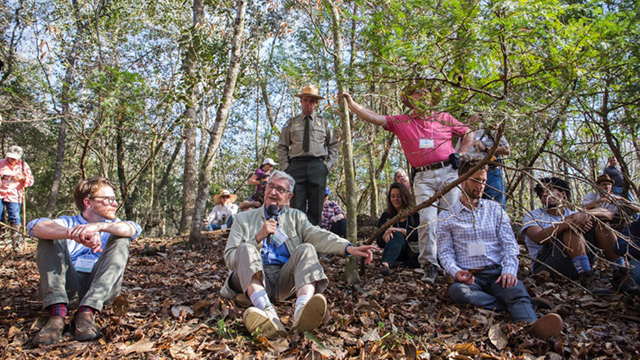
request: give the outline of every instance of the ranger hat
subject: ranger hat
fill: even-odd
[[[301,98],[304,96],[308,96],[316,98],[320,100],[325,99],[325,98],[319,95],[319,90],[316,86],[312,85],[307,85],[302,88],[302,92],[299,94],[294,95],[299,98]]]

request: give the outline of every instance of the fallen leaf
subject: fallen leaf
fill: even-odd
[[[508,342],[507,337],[502,330],[500,326],[500,324],[494,324],[489,330],[488,335],[490,340],[493,344],[498,350],[502,350],[507,344]]]
[[[480,352],[475,346],[473,343],[467,343],[463,344],[459,344],[454,346],[453,349],[455,351],[462,355],[472,356],[476,356],[480,354]]]
[[[153,351],[153,346],[154,348],[156,342],[145,339],[143,339],[133,344],[128,346],[124,349],[124,353],[125,355],[129,355],[131,353],[143,353]]]
[[[375,328],[371,330],[362,337],[362,340],[366,342],[369,341],[376,341],[380,339],[380,337],[378,333],[377,328]]]
[[[177,318],[183,316],[189,315],[193,315],[194,313],[193,309],[191,307],[187,306],[175,306],[171,308],[172,315]]]
[[[183,342],[178,342],[170,347],[169,350],[170,353],[173,358],[182,359],[193,359],[197,358],[196,354],[191,346]]]

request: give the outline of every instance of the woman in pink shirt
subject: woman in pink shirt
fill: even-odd
[[[21,159],[23,155],[23,148],[14,145],[10,147],[6,154],[6,159],[0,159],[0,176],[1,180],[0,191],[0,199],[2,203],[0,207],[0,220],[3,216],[5,206],[6,207],[8,223],[16,230],[20,229],[21,222],[21,211],[23,199],[23,189],[33,185],[34,179],[29,166],[25,161]],[[22,240],[19,232],[15,232],[13,238],[13,247],[15,251],[19,251]]]

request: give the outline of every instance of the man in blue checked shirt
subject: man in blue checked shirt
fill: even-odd
[[[117,201],[115,195],[115,187],[107,178],[96,177],[88,179],[81,180],[74,190],[73,197],[80,214],[73,216],[63,216],[55,220],[44,218],[33,220],[27,226],[30,235],[39,238],[35,257],[40,277],[40,292],[43,299],[43,307],[48,310],[50,316],[46,324],[32,341],[36,345],[48,345],[57,341],[62,335],[69,304],[79,301],[79,308],[74,318],[75,330],[74,338],[79,341],[87,341],[99,338],[100,332],[95,322],[95,314],[118,295],[129,253],[129,241],[140,236],[141,228],[136,222],[116,219]]]
[[[449,210],[443,211],[438,215],[437,242],[439,251],[438,257],[444,269],[456,279],[449,289],[449,295],[454,303],[477,305],[491,310],[509,311],[514,322],[526,322],[532,324],[529,331],[535,336],[544,339],[560,335],[563,327],[563,322],[559,315],[551,313],[538,319],[530,296],[522,283],[517,278],[519,248],[511,227],[510,219],[499,203],[482,198],[487,176],[488,166],[485,165],[461,184],[462,196]],[[458,171],[461,177],[478,163],[476,159],[465,156]]]

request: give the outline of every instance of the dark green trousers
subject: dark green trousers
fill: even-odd
[[[326,184],[327,168],[322,158],[293,158],[285,171],[293,177],[296,182],[293,197],[291,201],[291,207],[296,208],[306,213],[309,221],[313,224],[320,226],[322,217],[322,213]]]

